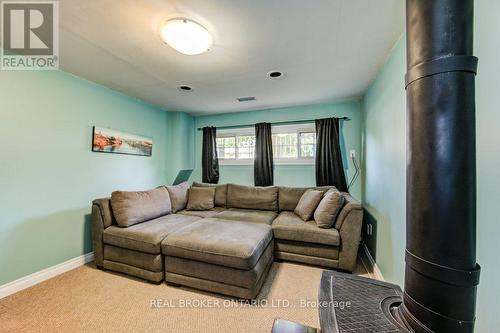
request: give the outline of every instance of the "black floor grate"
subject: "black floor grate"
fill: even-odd
[[[402,290],[396,285],[379,281],[331,271],[325,271],[322,276],[320,294],[319,296],[322,306],[320,306],[320,317],[322,332],[327,333],[370,333],[374,332],[381,333],[397,333],[404,332],[389,315],[390,305],[401,302]]]

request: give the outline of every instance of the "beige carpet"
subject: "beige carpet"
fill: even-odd
[[[317,308],[314,303],[305,304],[304,301],[316,302],[322,268],[289,263],[274,263],[263,289],[258,297],[259,304],[242,304],[232,299],[187,288],[172,287],[165,284],[155,285],[125,276],[99,270],[90,265],[80,267],[13,295],[0,300],[0,332],[191,332],[270,332],[275,318],[283,318],[319,328]],[[355,273],[362,275],[367,274],[360,262]]]

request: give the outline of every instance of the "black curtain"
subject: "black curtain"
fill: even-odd
[[[315,163],[316,171],[316,186],[334,186],[341,191],[347,192],[347,187],[342,160],[340,144],[339,127],[340,120],[336,118],[315,119],[317,144],[316,145],[316,159]]]
[[[273,186],[273,155],[272,144],[271,123],[259,123],[255,125],[256,144],[255,142],[254,172],[254,180],[255,186]]]
[[[202,181],[206,183],[210,183],[217,184],[219,179],[219,165],[217,152],[216,139],[216,127],[204,127],[203,130],[202,157]]]

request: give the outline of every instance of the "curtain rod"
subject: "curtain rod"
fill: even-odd
[[[288,121],[278,122],[272,122],[271,124],[272,126],[279,125],[290,125],[295,124],[310,123],[315,121],[315,119],[311,119],[307,120]],[[256,124],[249,124],[245,125],[240,125],[220,126],[215,127],[218,129],[234,129],[241,128],[252,127]],[[350,121],[351,119],[347,117],[340,117],[339,120]],[[201,128],[197,128],[198,131],[200,131],[204,128],[199,127]]]

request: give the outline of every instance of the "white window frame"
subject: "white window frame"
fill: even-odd
[[[300,133],[307,133],[316,132],[314,123],[301,123],[303,124],[281,125],[277,125],[272,127],[272,134],[285,133],[297,133],[297,150],[298,158],[277,158],[275,157],[273,161],[275,165],[315,165],[315,158],[304,158],[300,157]]]
[[[254,127],[244,127],[246,128],[227,129],[223,129],[217,130],[216,138],[233,137],[250,135],[255,136],[255,131]],[[219,165],[254,165],[254,159],[238,159],[238,150],[236,146],[235,147],[235,159],[223,159],[219,158]],[[237,145],[237,138],[234,143]]]
[[[315,132],[315,123],[302,123],[304,124],[278,125],[272,126],[272,134],[281,133],[297,133],[298,136],[297,141],[297,153],[300,155],[300,133],[306,133]],[[243,127],[245,128],[227,129],[221,129],[217,130],[217,138],[228,137],[234,137],[247,135],[251,135],[255,136],[255,127]],[[273,165],[315,165],[315,158],[302,158],[299,156],[298,158],[274,158]],[[254,159],[237,159],[238,151],[236,147],[235,159],[225,159],[219,158],[219,165],[254,165]],[[237,138],[236,143],[237,145]]]

